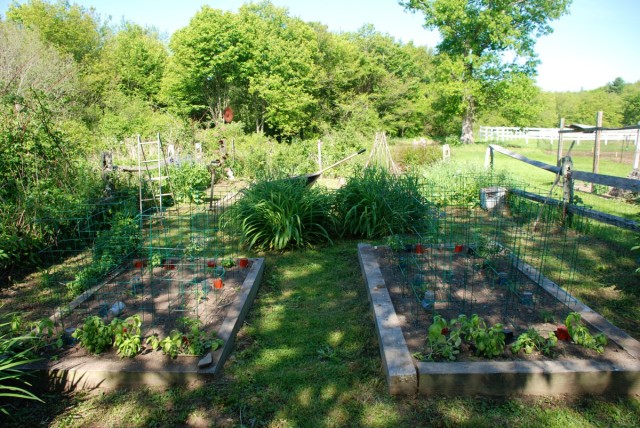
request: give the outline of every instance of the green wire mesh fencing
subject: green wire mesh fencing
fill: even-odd
[[[159,211],[151,208],[141,213],[137,210],[118,210],[115,206],[101,210],[93,206],[86,208],[93,214],[81,219],[48,219],[49,223],[71,224],[75,221],[79,225],[71,237],[47,248],[41,255],[44,261],[43,285],[51,290],[51,300],[48,307],[57,307],[52,318],[63,328],[75,327],[90,315],[97,315],[106,319],[139,315],[147,332],[167,332],[185,318],[199,319],[204,326],[214,323],[222,316],[222,309],[230,303],[246,276],[248,261],[241,252],[239,238],[232,224],[227,224],[223,214],[235,200],[235,196],[216,195],[212,205],[192,205]]]
[[[575,280],[576,265],[581,238],[580,231],[586,228],[586,219],[576,217],[569,228],[556,207],[533,202],[510,192],[513,188],[525,189],[525,185],[517,182],[497,183],[486,181],[479,186],[475,177],[459,176],[454,183],[449,182],[441,187],[426,182],[422,189],[425,199],[431,204],[433,212],[430,219],[423,224],[415,225],[413,234],[391,237],[386,241],[391,249],[393,264],[401,282],[402,294],[410,303],[413,322],[428,322],[436,313],[449,320],[463,314],[469,316],[479,313],[490,324],[500,323],[516,330],[526,330],[533,321],[561,319],[576,302],[571,293]]]

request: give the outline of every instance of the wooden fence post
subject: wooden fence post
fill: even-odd
[[[639,127],[636,131],[635,144],[635,148],[634,161],[633,168],[634,170],[639,168],[640,158],[640,124],[639,122]]]
[[[598,111],[596,118],[596,126],[594,148],[593,169],[592,172],[596,175],[599,171],[599,163],[601,140],[601,131],[603,115],[603,111]],[[590,186],[591,188],[591,192],[593,192],[594,186],[592,182]]]
[[[485,169],[489,169],[493,170],[494,157],[493,150],[490,146],[486,148],[485,159]]]
[[[573,171],[573,164],[571,156],[566,156],[561,159],[561,173],[563,181],[562,219],[564,224],[565,223],[571,224],[573,214],[568,211],[568,205],[573,204],[574,194],[574,184],[572,175]]]
[[[558,136],[557,161],[560,162],[561,158],[562,160],[563,144],[563,139],[564,133],[560,132],[559,131]],[[559,127],[561,132],[563,130],[565,123],[565,119],[561,117]]]

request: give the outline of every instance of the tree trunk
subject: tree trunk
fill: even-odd
[[[464,144],[474,144],[473,129],[473,125],[475,113],[475,100],[473,95],[466,95],[465,98],[467,106],[463,119],[462,123],[461,142]]]

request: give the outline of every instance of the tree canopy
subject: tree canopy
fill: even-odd
[[[410,0],[399,2],[408,9],[422,12],[425,16],[425,28],[439,30],[441,40],[436,47],[440,70],[436,79],[441,86],[441,104],[446,105],[451,113],[459,112],[463,114],[461,141],[473,143],[473,125],[476,115],[484,109],[491,108],[502,99],[510,95],[502,89],[521,83],[530,86],[525,78],[535,75],[536,55],[534,49],[536,37],[550,33],[552,29],[549,23],[567,13],[571,0]],[[504,81],[511,81],[507,86]]]

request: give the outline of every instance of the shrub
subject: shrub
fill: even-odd
[[[306,186],[306,179],[283,179],[279,180],[259,182],[244,190],[242,197],[227,214],[226,225],[236,224],[240,227],[242,243],[250,248],[258,248],[268,250],[282,250],[294,247],[303,247],[316,244],[332,242],[330,235],[334,228],[334,220],[331,214],[332,199],[330,194],[321,188]]]
[[[179,202],[184,202],[201,203],[204,198],[206,189],[210,186],[211,178],[211,174],[205,165],[192,162],[186,162],[173,166],[170,170],[170,174],[174,199]]]
[[[406,145],[398,149],[397,156],[398,160],[405,168],[419,166],[428,166],[433,164],[442,158],[442,149],[440,146],[428,145],[412,146]]]
[[[341,235],[370,239],[419,230],[429,221],[430,210],[423,200],[420,194],[420,187],[416,176],[412,174],[406,174],[399,176],[395,176],[381,168],[366,168],[349,179],[346,185],[338,190],[336,194],[336,212],[338,224],[342,225]]]

